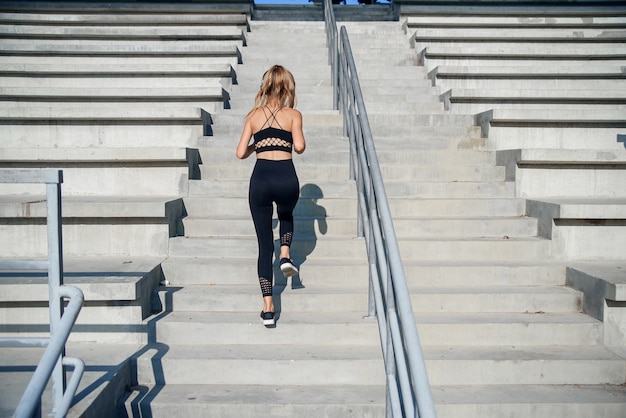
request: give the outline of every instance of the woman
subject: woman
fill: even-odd
[[[275,313],[272,295],[274,240],[272,228],[273,203],[276,203],[279,222],[280,246],[280,269],[286,277],[297,275],[298,271],[290,257],[290,248],[293,235],[293,210],[299,198],[299,183],[292,160],[292,149],[299,154],[303,153],[306,145],[302,129],[302,114],[294,108],[296,100],[295,91],[295,82],[292,74],[281,65],[273,65],[263,76],[261,87],[255,98],[254,108],[248,113],[236,152],[238,159],[244,159],[256,152],[256,163],[250,180],[249,191],[249,203],[258,241],[258,257],[257,270],[263,298],[263,308],[261,318],[265,327],[273,327],[275,323]]]

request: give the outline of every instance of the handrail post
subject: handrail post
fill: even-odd
[[[49,260],[48,267],[49,297],[50,331],[50,337],[51,339],[56,335],[63,312],[64,306],[62,298],[58,293],[63,283],[62,235],[61,190],[60,183],[49,183],[45,185],[47,189],[48,255]],[[63,347],[58,357],[51,376],[52,386],[53,413],[56,413],[56,408],[61,404],[67,384],[63,361],[65,354],[65,348]]]
[[[19,343],[25,346],[37,346],[47,345],[42,357],[21,398],[14,415],[17,418],[26,418],[41,417],[41,397],[48,381],[52,382],[52,415],[58,418],[65,417],[70,407],[77,388],[84,371],[84,362],[79,359],[65,357],[65,345],[84,302],[83,292],[77,287],[63,285],[61,187],[64,173],[60,170],[2,170],[0,174],[0,183],[46,183],[46,193],[48,257],[47,262],[32,261],[13,261],[10,265],[17,269],[39,269],[45,264],[48,271],[50,327],[50,338],[46,340],[39,338],[20,340]],[[68,387],[65,370],[66,365],[74,368]],[[67,309],[64,309],[64,299],[69,299]],[[7,339],[10,345],[12,339]],[[0,339],[1,343],[6,339]]]

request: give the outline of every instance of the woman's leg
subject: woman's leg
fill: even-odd
[[[298,201],[299,195],[299,182],[292,163],[286,163],[281,182],[280,192],[276,200],[277,206],[277,212],[279,223],[280,251],[280,259],[290,259],[290,250],[293,237],[294,229],[293,212]]]
[[[262,171],[256,166],[250,181],[249,200],[250,209],[256,232],[258,244],[258,252],[257,269],[260,287],[264,301],[263,312],[274,312],[274,308],[272,296],[273,264],[274,247],[272,227],[272,223],[273,207],[271,197],[268,192],[267,186],[263,180],[265,177]]]

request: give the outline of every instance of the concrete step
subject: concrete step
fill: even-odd
[[[565,282],[565,267],[557,262],[553,263],[545,262],[540,264],[535,261],[523,261],[495,263],[491,261],[475,261],[462,262],[453,260],[449,261],[430,261],[404,260],[403,265],[408,285],[412,288],[421,287],[454,287],[480,286],[484,287],[521,286],[563,286]]]
[[[549,241],[534,237],[505,237],[464,238],[466,237],[451,238],[443,237],[439,239],[427,238],[399,239],[399,247],[403,260],[463,260],[467,261],[474,260],[484,261],[489,260],[495,261],[500,260],[520,260],[529,261],[533,259],[538,260],[549,260],[552,256],[552,247]]]
[[[441,313],[504,312],[578,312],[582,305],[582,297],[580,293],[568,288],[556,287],[519,286],[471,287],[467,286],[453,289],[437,287],[419,288],[411,288],[411,299],[415,313]],[[289,291],[278,283],[274,290],[276,296],[277,312],[289,313],[294,311],[316,313],[320,305],[324,305],[327,313],[351,311],[357,312],[365,310],[367,305],[367,291],[348,287],[344,288],[333,285],[334,281],[316,277],[308,280],[305,288]],[[256,312],[258,305],[259,288],[252,274],[249,285],[210,285],[187,286],[174,292],[162,294],[172,305],[187,311],[203,311],[209,308],[213,312],[249,311]]]
[[[190,257],[186,256],[170,257],[162,263],[164,276],[171,286],[200,285],[212,285],[216,284],[229,285],[249,285],[257,283],[257,274],[256,259],[254,254],[240,254],[239,257],[234,257],[227,259],[215,256],[206,256]],[[367,266],[363,264],[361,260],[341,259],[321,259],[312,257],[298,265],[299,274],[294,281],[286,279],[277,267],[274,268],[274,286],[286,288],[288,286],[295,290],[327,278],[336,286],[352,286],[356,288],[365,286],[368,277]]]
[[[489,196],[510,197],[515,197],[514,186],[511,182],[471,182],[422,182],[408,183],[401,181],[386,181],[385,186],[388,197],[404,197],[427,198],[485,198]]]
[[[184,223],[186,235],[190,237],[217,236],[254,236],[254,226],[248,209],[248,214],[239,215],[235,217],[189,217],[185,218]],[[325,217],[303,217],[295,215],[294,220],[294,227],[300,237],[305,238],[316,238],[318,234],[336,237],[355,237],[357,229],[357,223],[355,218],[341,218],[333,217],[328,219]],[[317,224],[319,229],[324,232],[316,232],[315,224]],[[279,222],[276,217],[275,222]]]
[[[522,216],[525,212],[525,202],[523,199],[511,198],[459,198],[455,199],[446,197],[422,199],[418,201],[409,197],[398,196],[389,198],[389,205],[393,219],[408,217],[457,217],[461,214],[468,217],[489,216],[493,217],[500,216]]]
[[[291,289],[278,283],[274,286],[276,313],[284,312],[286,316],[293,312],[306,313],[314,316],[319,310],[319,306],[323,305],[326,313],[340,316],[346,312],[361,312],[367,308],[367,292],[365,279],[359,287],[339,287],[334,285],[331,278],[316,278],[315,282],[309,281],[311,285],[298,289]],[[188,285],[173,292],[161,292],[162,302],[165,306],[166,302],[185,312],[203,312],[211,314],[218,312],[246,312],[258,314],[260,291],[257,276],[251,275],[248,285]]]
[[[370,319],[363,320],[367,310],[364,306],[362,311],[350,313],[315,314],[286,311],[281,312],[277,327],[270,334],[261,326],[258,312],[195,312],[173,311],[159,320],[158,325],[159,340],[166,344],[181,344],[205,346],[209,344],[292,344],[294,340],[304,344],[312,344],[318,341],[341,345],[377,345],[378,331],[376,322]],[[602,323],[582,313],[571,312],[485,313],[437,313],[416,313],[417,328],[423,346],[465,346],[469,347],[526,346],[593,346],[602,343]],[[287,298],[299,290],[288,290],[281,297]],[[176,292],[177,287],[173,286],[170,292]],[[260,308],[260,299],[254,304]]]
[[[31,119],[30,123],[17,120],[13,124],[9,121],[2,121],[0,128],[4,143],[7,147],[34,148],[51,148],[57,146],[62,148],[81,147],[142,147],[146,146],[165,147],[177,146],[182,147],[194,147],[202,144],[204,130],[201,121],[179,122],[175,120],[170,123],[166,120],[159,123],[148,120],[146,124],[140,121],[108,120],[101,121],[95,120],[91,122],[86,118],[81,118],[77,120],[51,120],[55,129],[46,124],[37,124],[35,119]]]
[[[604,43],[623,42],[624,37],[623,28],[601,28],[597,29],[585,27],[573,31],[567,28],[557,28],[549,26],[528,28],[510,27],[504,32],[500,28],[454,27],[440,28],[434,27],[416,28],[413,35],[417,41],[431,40],[436,42],[443,39],[450,41],[461,39],[465,41],[502,42],[528,42],[533,40],[546,43],[550,42],[554,43],[566,41],[573,42],[600,42]]]
[[[245,237],[216,238],[198,237],[176,237],[170,239],[169,255],[174,256],[203,256],[207,254],[216,255],[218,254],[225,257],[238,257],[244,255],[255,255],[257,251],[257,243],[253,236]],[[300,261],[314,253],[314,257],[321,258],[335,258],[362,259],[366,256],[363,240],[354,238],[337,238],[320,236],[315,239],[300,238],[296,235],[291,247],[291,255],[294,260]]]
[[[557,410],[560,416],[567,416],[575,418],[583,418],[597,414],[609,418],[617,418],[621,416],[626,398],[626,394],[621,385],[469,385],[465,386],[455,385],[431,386],[436,406],[436,410],[439,416],[464,416],[470,418],[478,418],[492,414],[514,418],[519,418],[531,415],[538,418],[552,418]]]
[[[13,88],[20,88],[24,90],[39,89],[45,92],[47,88],[60,88],[67,89],[71,92],[75,88],[89,89],[98,85],[113,89],[128,89],[130,93],[137,89],[153,89],[158,90],[166,85],[169,89],[187,89],[196,87],[203,90],[218,87],[223,87],[230,88],[228,84],[223,82],[217,78],[208,78],[204,76],[195,76],[191,75],[184,78],[180,76],[143,77],[139,74],[131,77],[108,77],[104,75],[76,77],[69,78],[64,76],[60,77],[56,77],[52,75],[39,78],[34,78],[28,75],[20,76],[0,77],[0,86],[9,86]]]
[[[204,181],[194,182],[189,184],[189,195],[195,197],[203,197],[208,196],[228,198],[247,196],[249,187],[248,180],[215,180],[211,181]],[[314,186],[305,188],[301,186],[301,198],[314,197],[319,197],[319,190],[323,190],[323,196],[330,197],[337,197],[354,196],[356,192],[352,181],[347,180],[343,181],[326,181],[320,182],[315,178],[307,178],[301,175],[299,178],[301,185],[312,184]],[[314,193],[310,197],[302,192]]]
[[[138,408],[143,411],[149,411],[155,418],[182,414],[186,416],[200,416],[206,414],[212,416],[229,417],[244,416],[253,418],[265,416],[264,410],[270,403],[274,414],[303,417],[312,416],[348,416],[352,414],[365,418],[374,418],[384,414],[384,386],[348,385],[333,385],[315,386],[298,385],[297,387],[276,385],[267,386],[263,385],[174,385],[168,384],[163,386],[149,386],[150,390],[158,393],[158,398],[147,404],[142,400],[138,401]]]
[[[270,372],[280,374],[282,383],[290,385],[298,385],[305,381],[312,385],[379,385],[386,381],[379,346],[349,346],[338,348],[316,345],[283,345],[280,350],[271,345],[212,345],[210,351],[202,347],[174,345],[159,359],[159,372],[156,377],[153,367],[154,358],[148,354],[137,358],[137,379],[140,384],[185,384],[212,385],[251,385],[259,383],[259,377]]]
[[[131,13],[92,13],[85,11],[81,13],[64,12],[56,9],[53,13],[40,13],[26,11],[4,12],[1,20],[3,24],[7,24],[56,25],[88,26],[101,25],[109,25],[114,27],[120,25],[146,26],[159,25],[202,26],[248,26],[248,20],[245,14],[231,12],[219,13],[203,13],[199,11],[192,13],[152,13],[148,11]]]
[[[138,26],[134,24],[125,26],[119,24],[114,26],[102,25],[93,25],[85,26],[69,25],[59,22],[58,24],[45,26],[39,25],[24,24],[16,25],[0,24],[0,37],[4,39],[13,39],[64,40],[68,41],[85,40],[108,40],[115,41],[136,40],[142,42],[155,40],[166,41],[171,40],[186,41],[245,40],[244,34],[240,28],[228,26],[212,26],[208,25],[203,27],[191,26],[171,26],[160,24],[145,25]]]
[[[105,256],[93,257],[73,257],[68,253],[64,260],[64,273],[65,283],[80,288],[85,296],[85,302],[70,338],[71,342],[104,341],[112,343],[141,344],[147,342],[148,331],[142,322],[153,314],[153,306],[152,293],[163,279],[160,263],[163,258],[149,257],[112,256],[107,252]],[[25,271],[12,269],[11,264],[14,259],[4,257],[0,262],[1,273],[4,278],[2,286],[2,315],[6,320],[0,328],[0,337],[5,338],[45,338],[48,333],[49,314],[47,306],[48,295],[47,274],[45,270]]]
[[[66,346],[67,355],[82,359],[87,366],[81,379],[71,408],[67,416],[76,416],[98,414],[116,404],[120,396],[128,385],[132,384],[130,356],[141,350],[141,345],[132,343],[114,344],[96,344],[92,342],[86,343],[71,343]],[[0,378],[2,390],[0,390],[0,416],[9,417],[13,415],[43,353],[44,348],[12,348],[2,347],[0,351]],[[41,398],[43,414],[52,413],[52,387],[48,384]]]
[[[396,164],[392,166],[382,165],[381,170],[383,178],[391,178],[395,180],[434,181],[483,181],[504,180],[504,167],[491,166],[457,166],[445,170],[431,165],[427,166],[402,165]],[[345,156],[346,160],[340,164],[324,163],[323,157],[318,154],[319,161],[313,161],[313,156],[305,162],[297,161],[297,167],[298,175],[304,178],[315,178],[319,181],[329,181],[340,178],[347,178],[349,174],[347,155]],[[245,180],[250,178],[251,170],[248,164],[236,164],[206,165],[199,166],[202,180],[207,181],[228,178],[234,180]]]
[[[624,27],[624,21],[622,16],[602,16],[596,15],[592,21],[584,21],[578,16],[555,15],[547,16],[536,15],[526,20],[520,20],[517,15],[506,16],[490,15],[492,16],[480,15],[465,15],[461,14],[455,16],[445,13],[441,14],[426,16],[419,16],[411,15],[406,17],[406,25],[408,28],[419,27],[457,27],[480,28],[512,28],[541,29],[546,27],[553,28],[592,28],[596,27],[607,28],[617,28]]]
[[[311,184],[302,186],[301,196],[297,205],[294,211],[294,216],[301,218],[312,218],[321,219],[334,217],[343,218],[355,218],[357,205],[351,197],[341,198],[338,197],[334,198],[326,197],[318,186]],[[193,217],[214,217],[218,219],[230,216],[238,218],[249,218],[250,212],[247,195],[229,198],[199,197],[187,197],[184,201],[185,207],[189,215]],[[320,194],[312,198],[313,194],[309,189],[315,189]]]
[[[415,49],[420,52],[425,47],[427,57],[471,57],[476,58],[480,57],[493,59],[498,57],[502,59],[515,57],[529,59],[537,59],[543,55],[543,59],[558,58],[572,59],[591,58],[605,58],[622,60],[626,58],[626,52],[623,46],[618,43],[606,42],[599,40],[588,42],[577,42],[574,38],[569,42],[533,42],[532,40],[516,42],[514,50],[510,48],[510,44],[506,42],[485,42],[481,40],[467,42],[463,39],[446,38],[442,39],[426,39],[415,39]]]
[[[620,384],[624,377],[619,375],[624,369],[623,358],[604,347],[536,347],[530,346],[521,348],[513,347],[446,347],[426,348],[424,354],[431,384],[436,385],[454,385],[458,384],[475,385],[507,385],[514,376],[516,382],[529,385],[546,384],[604,384]],[[486,366],[490,369],[489,374],[480,373]],[[459,370],[463,363],[463,371]]]
[[[411,288],[411,300],[415,314],[442,312],[463,312],[467,313],[478,312],[518,312],[522,313],[539,312],[579,312],[582,305],[582,295],[572,289],[563,287],[533,286],[505,286],[481,287],[477,284],[452,289],[448,287]]]
[[[63,63],[67,65],[76,65],[80,67],[87,65],[111,65],[120,64],[126,66],[144,66],[146,69],[153,65],[183,65],[198,66],[205,65],[209,62],[214,65],[229,65],[235,68],[240,61],[240,54],[233,50],[229,53],[208,57],[201,54],[188,54],[152,55],[146,54],[142,55],[120,54],[104,54],[96,55],[80,54],[63,56]],[[59,65],[59,57],[52,54],[33,55],[26,54],[6,55],[2,58],[3,63],[53,65]]]
[[[226,312],[198,312],[175,311],[158,323],[158,331],[163,343],[170,345],[182,345],[202,347],[209,345],[263,345],[269,347],[293,345],[295,344],[310,345],[318,344],[323,347],[348,347],[352,346],[376,348],[379,343],[378,328],[375,320],[363,318],[364,312],[338,312],[326,313],[320,312],[316,314],[296,311],[279,313],[283,317],[278,319],[276,328],[270,333],[260,324],[259,311],[241,312],[236,311]],[[258,297],[253,307],[260,306]]]

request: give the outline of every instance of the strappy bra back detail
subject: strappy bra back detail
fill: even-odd
[[[262,125],[262,129],[254,134],[254,143],[255,153],[278,150],[276,151],[292,152],[293,140],[292,133],[283,129],[276,118],[276,115],[281,108],[277,108],[274,112],[268,108],[270,115],[268,116],[264,108],[262,108],[267,121]],[[272,126],[274,122],[280,127],[276,128]]]

